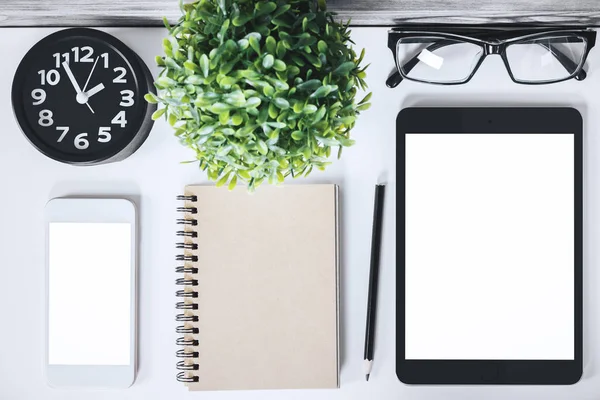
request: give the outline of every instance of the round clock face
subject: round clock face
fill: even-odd
[[[18,123],[26,136],[35,147],[50,158],[66,163],[88,165],[122,160],[137,150],[147,137],[152,126],[151,114],[157,108],[144,100],[144,95],[153,89],[151,74],[138,56],[119,40],[108,34],[92,29],[77,28],[60,31],[49,36],[38,43],[27,53],[18,68],[13,82],[12,95],[13,106]]]

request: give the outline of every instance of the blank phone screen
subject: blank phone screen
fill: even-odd
[[[574,134],[406,134],[405,197],[405,359],[506,360],[573,360],[575,343],[574,298],[575,251],[574,236]]]
[[[49,224],[48,300],[48,362],[52,365],[129,365],[131,361],[131,302],[132,264],[131,223],[73,223],[57,222]]]

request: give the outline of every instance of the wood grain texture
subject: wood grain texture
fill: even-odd
[[[405,23],[443,23],[464,24],[509,23],[579,25],[600,26],[600,0],[389,0],[328,0],[329,9],[337,13],[340,20],[352,19],[352,25],[377,25],[392,26]],[[177,0],[0,0],[0,26],[160,26],[162,17],[166,17],[172,22],[176,21],[180,14]]]

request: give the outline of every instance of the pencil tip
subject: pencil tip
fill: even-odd
[[[369,381],[370,374],[366,374],[366,381]]]

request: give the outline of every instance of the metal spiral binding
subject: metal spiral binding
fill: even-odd
[[[182,347],[175,355],[183,360],[178,362],[176,367],[180,371],[177,375],[177,380],[186,383],[198,382],[199,377],[191,372],[199,370],[199,366],[196,362],[199,353],[193,348],[198,346],[198,340],[190,335],[199,334],[199,329],[192,324],[198,321],[198,316],[191,313],[198,309],[198,305],[192,300],[198,298],[198,293],[195,289],[199,281],[192,276],[198,273],[198,268],[189,264],[198,262],[198,257],[188,252],[198,250],[198,244],[191,241],[198,237],[197,232],[189,229],[197,225],[197,220],[193,218],[199,209],[189,204],[197,201],[197,197],[192,195],[177,196],[177,200],[186,202],[185,206],[177,208],[177,212],[184,213],[186,217],[177,219],[177,224],[182,226],[183,230],[180,230],[175,234],[183,240],[175,245],[177,249],[181,249],[183,253],[176,256],[176,260],[184,263],[176,268],[176,272],[184,275],[175,281],[178,286],[184,287],[176,292],[176,296],[184,300],[176,303],[176,309],[184,312],[176,316],[176,321],[184,323],[176,328],[176,332],[183,335],[177,339],[177,345]]]

